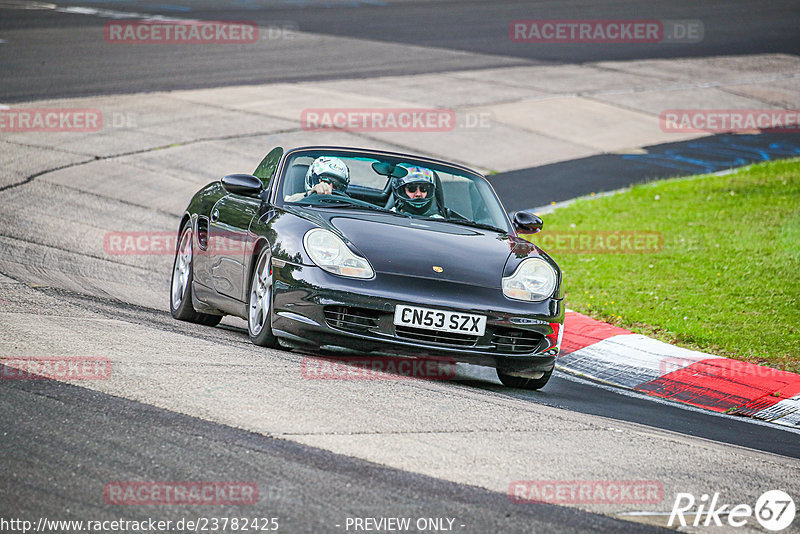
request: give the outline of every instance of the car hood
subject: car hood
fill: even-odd
[[[489,287],[501,287],[501,280],[508,257],[516,246],[516,239],[504,233],[458,225],[441,221],[423,220],[376,214],[362,215],[357,218],[340,215],[331,216],[328,222],[350,241],[370,262],[376,272],[451,281]]]

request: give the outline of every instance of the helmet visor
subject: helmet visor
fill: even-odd
[[[405,189],[407,193],[417,193],[418,190],[426,194],[430,194],[433,188],[432,184],[426,183],[411,183],[405,185]]]

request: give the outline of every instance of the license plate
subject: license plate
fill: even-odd
[[[469,314],[402,305],[397,305],[395,311],[393,324],[424,329],[480,336],[484,334],[487,320],[486,316]]]

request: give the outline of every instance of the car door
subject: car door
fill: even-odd
[[[261,199],[230,193],[215,203],[209,216],[208,244],[207,248],[209,272],[214,290],[220,294],[242,301],[246,284],[244,266],[251,240],[247,239],[251,221],[258,211],[261,204]]]
[[[220,294],[245,302],[245,292],[248,284],[249,262],[254,242],[253,236],[249,235],[249,229],[252,221],[263,205],[261,197],[253,197],[233,193],[229,193],[214,204],[208,216],[208,243],[206,249],[205,265],[214,290]],[[276,147],[263,158],[253,175],[260,179],[264,188],[268,188],[284,152],[283,147]]]

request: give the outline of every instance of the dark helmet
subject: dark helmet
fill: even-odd
[[[433,172],[429,169],[417,166],[405,167],[408,172],[404,177],[394,178],[392,186],[397,210],[418,215],[426,212],[431,207],[435,200],[435,182]],[[410,198],[406,191],[406,187],[415,190],[419,188],[427,192],[425,198]]]
[[[349,170],[346,164],[341,160],[334,157],[322,156],[315,159],[308,169],[305,178],[305,190],[310,191],[317,183],[321,181],[330,183],[334,189],[342,192],[346,192],[350,179]]]

